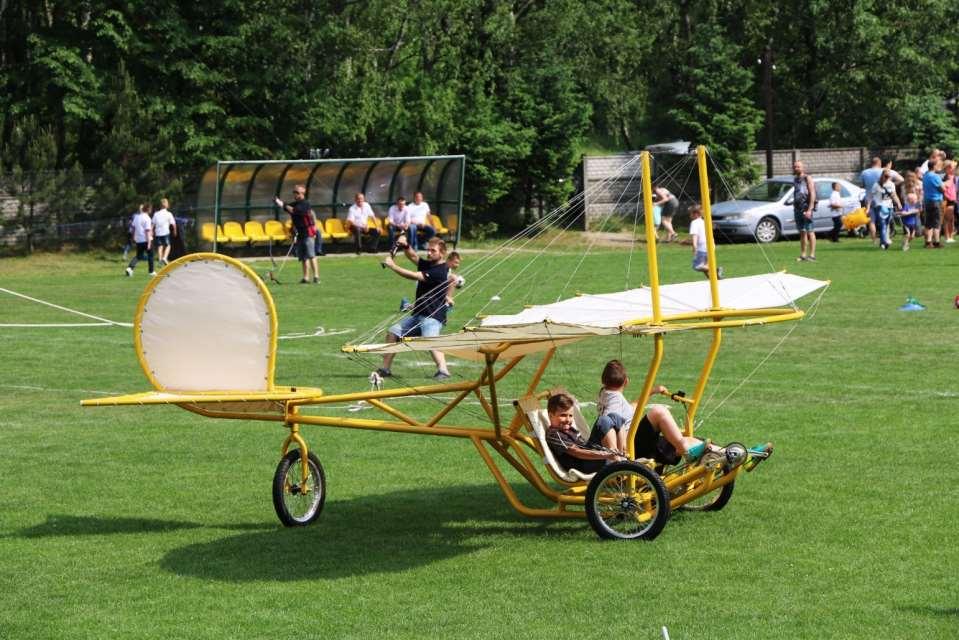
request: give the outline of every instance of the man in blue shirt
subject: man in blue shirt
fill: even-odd
[[[929,169],[923,176],[922,182],[924,198],[923,213],[923,219],[925,243],[925,248],[941,248],[940,239],[940,225],[942,217],[942,208],[944,197],[944,187],[942,179],[937,172],[941,168],[941,163],[937,156],[934,164],[930,161]]]

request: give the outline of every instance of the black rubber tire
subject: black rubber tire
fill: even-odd
[[[661,532],[668,520],[670,513],[668,493],[662,480],[658,474],[644,465],[633,462],[619,462],[606,466],[594,475],[587,488],[585,506],[588,521],[599,537],[606,539],[635,539],[652,540]],[[637,495],[624,495],[621,490],[623,483],[631,477],[643,484],[637,496],[647,503],[646,507],[650,512],[650,518],[644,525],[632,530],[627,526],[633,523],[633,519],[629,519],[624,516],[635,514],[641,505],[636,502]],[[599,513],[599,504],[604,500],[618,501],[616,513],[604,516]],[[618,491],[616,485],[621,486]]]
[[[758,243],[762,244],[775,242],[782,237],[782,230],[779,222],[775,217],[767,216],[761,219],[757,224],[754,235]],[[771,227],[772,234],[766,233],[760,230],[763,227]]]
[[[678,507],[678,510],[699,512],[710,511],[718,511],[724,508],[731,498],[734,490],[735,481],[722,486],[718,491],[714,491],[702,496],[696,501],[690,502]]]
[[[320,514],[324,506],[326,494],[326,482],[324,470],[318,458],[311,450],[308,454],[310,492],[305,494],[299,492],[301,454],[300,449],[291,449],[281,460],[276,469],[273,480],[273,504],[278,517],[286,527],[305,526],[313,522]],[[288,477],[292,470],[294,482],[289,484]],[[291,506],[303,507],[291,512]],[[309,498],[300,500],[305,496]],[[293,501],[301,502],[301,505]]]

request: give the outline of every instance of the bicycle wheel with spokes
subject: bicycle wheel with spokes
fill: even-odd
[[[585,507],[588,521],[599,536],[608,539],[637,539],[652,540],[662,531],[669,517],[669,502],[667,490],[659,475],[644,465],[633,462],[621,462],[608,465],[594,475],[587,488]]]
[[[308,469],[305,483],[303,479],[301,450],[292,448],[280,461],[275,472],[273,482],[273,501],[276,512],[281,522],[288,527],[308,525],[318,517],[324,505],[326,489],[325,475],[319,460],[312,451],[308,453]]]

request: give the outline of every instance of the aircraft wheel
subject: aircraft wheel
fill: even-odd
[[[731,498],[734,489],[735,481],[722,486],[718,491],[710,492],[682,505],[677,509],[685,511],[718,511],[724,508]]]
[[[273,482],[273,501],[276,513],[283,524],[289,527],[308,525],[318,517],[324,505],[326,490],[325,475],[320,461],[312,451],[308,454],[308,471],[307,482],[303,484],[301,449],[291,449],[280,461],[275,472]]]
[[[589,523],[601,538],[612,539],[639,539],[652,540],[661,532],[669,517],[670,513],[668,493],[660,476],[646,466],[633,462],[621,462],[608,465],[594,475],[587,488],[585,507]]]

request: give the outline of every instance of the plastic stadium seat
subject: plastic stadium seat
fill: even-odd
[[[212,223],[203,223],[201,227],[201,238],[206,242],[212,244],[214,241],[214,228],[216,229],[217,235],[217,243],[224,245],[229,244],[230,240],[219,226]]]
[[[334,240],[339,240],[351,237],[351,234],[347,232],[341,219],[335,218],[330,218],[326,220],[325,227],[329,237]]]
[[[451,237],[455,237],[458,229],[459,219],[457,214],[447,214],[445,218],[447,228],[448,228]]]
[[[287,231],[282,222],[275,220],[266,221],[264,231],[267,236],[275,242],[286,242],[289,238]]]
[[[386,234],[385,221],[376,216],[373,216],[368,219],[368,226],[375,229],[379,230],[381,234]]]
[[[234,221],[224,222],[223,231],[230,240],[231,244],[247,244],[251,239],[245,234],[241,225],[237,222]]]
[[[243,228],[246,235],[250,238],[251,244],[256,245],[265,245],[270,243],[271,239],[269,235],[265,233],[263,226],[259,221],[252,220],[246,222]]]
[[[429,220],[430,224],[436,231],[437,235],[447,235],[450,233],[450,229],[444,226],[440,217],[434,214],[429,214]]]

